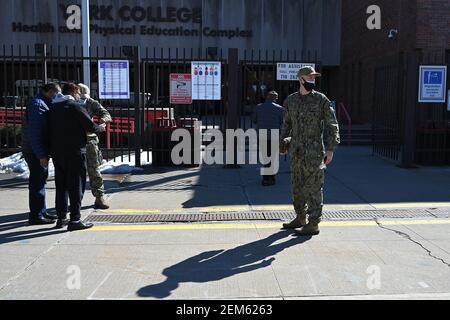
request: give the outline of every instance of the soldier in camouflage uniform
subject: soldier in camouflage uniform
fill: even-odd
[[[284,103],[284,115],[283,126],[280,141],[280,152],[283,156],[289,151],[291,155],[291,166],[292,194],[294,207],[298,217],[290,223],[282,225],[286,229],[292,229],[303,228],[296,233],[303,236],[317,235],[320,231],[319,226],[322,217],[323,201],[324,171],[332,161],[335,150],[340,142],[338,122],[330,102],[326,96],[314,90],[315,86],[315,78],[321,76],[311,67],[305,67],[299,70],[298,76],[301,86],[299,91],[289,96]],[[327,152],[326,153],[323,139],[324,127],[328,130]],[[306,221],[307,215],[309,215],[308,224]]]
[[[96,200],[94,205],[96,209],[108,209],[109,207],[104,198],[104,185],[102,176],[99,169],[103,160],[101,151],[99,148],[99,137],[95,134],[88,134],[87,139],[86,151],[87,165],[87,169],[92,193]],[[83,84],[78,84],[81,91],[81,97],[84,101],[88,112],[91,117],[97,116],[100,120],[100,123],[108,123],[112,121],[110,113],[97,101],[90,97],[90,91],[89,87]]]

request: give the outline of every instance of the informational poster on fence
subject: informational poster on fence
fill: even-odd
[[[130,92],[129,69],[129,61],[125,60],[99,60],[98,64],[99,90],[99,98],[102,99],[112,100],[119,99],[130,99]]]
[[[298,81],[298,71],[302,68],[306,66],[311,66],[314,68],[316,67],[314,63],[277,63],[277,80],[280,81]]]
[[[419,103],[446,103],[446,94],[447,66],[439,66],[420,66],[419,87]]]
[[[170,74],[170,104],[192,104],[192,74]]]
[[[221,100],[221,62],[194,62],[194,60],[191,64],[192,84],[192,96],[193,100]]]

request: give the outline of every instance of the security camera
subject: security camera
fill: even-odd
[[[389,32],[388,37],[389,39],[393,39],[397,36],[399,31],[396,29],[391,29]]]

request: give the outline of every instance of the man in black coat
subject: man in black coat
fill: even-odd
[[[80,99],[80,88],[74,84],[70,83],[63,86],[63,95],[58,95],[54,100],[49,112],[50,152],[55,168],[56,198],[56,209],[58,216],[56,228],[61,228],[68,223],[68,231],[73,231],[91,228],[93,225],[89,223],[85,223],[81,221],[81,205],[86,185],[86,133],[99,133],[105,131],[105,125],[98,125],[93,122],[86,110],[81,104],[76,101]],[[70,200],[70,222],[66,217],[68,211],[68,197]]]

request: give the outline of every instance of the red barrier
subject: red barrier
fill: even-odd
[[[0,110],[0,127],[4,127],[8,126],[10,127],[18,125],[22,125],[22,119],[25,112],[23,111],[2,110]]]
[[[135,122],[134,118],[122,117],[113,117],[111,122],[107,124],[106,129],[106,139],[107,149],[111,149],[111,134],[116,133],[117,142],[119,141],[121,133],[125,133],[134,134],[135,132]],[[94,122],[99,123],[98,117],[93,117]]]

